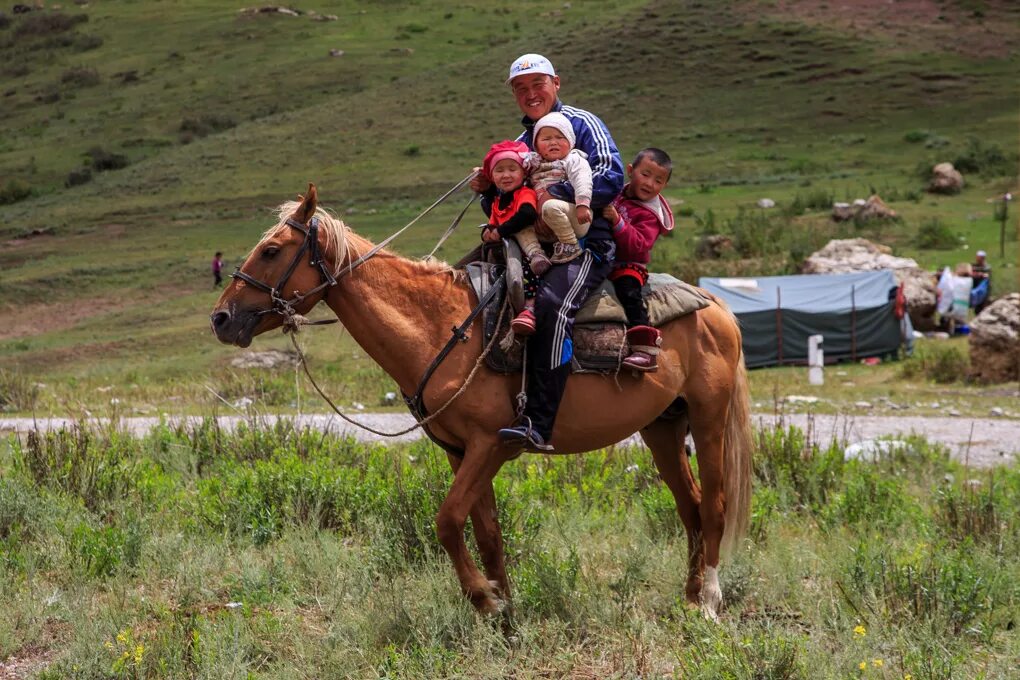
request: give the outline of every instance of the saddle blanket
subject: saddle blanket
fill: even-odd
[[[575,319],[573,338],[574,352],[571,364],[571,372],[588,372],[609,373],[618,371],[626,352],[626,314],[617,297],[612,282],[607,280],[589,296]],[[705,292],[668,274],[652,273],[643,291],[651,324],[657,327],[708,306],[711,300]],[[498,328],[499,315],[506,293],[506,287],[492,300],[483,313],[484,343],[488,343],[494,335],[498,336],[486,358],[487,365],[497,372],[512,373],[521,371],[523,355],[523,339],[513,335],[513,344],[506,348],[513,312],[509,308]],[[497,277],[505,275],[501,265],[484,262],[471,262],[465,268],[477,296],[481,299]]]

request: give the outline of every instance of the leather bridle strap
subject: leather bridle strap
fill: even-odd
[[[273,304],[272,307],[256,312],[257,316],[275,312],[287,317],[294,314],[293,307],[305,299],[337,284],[337,280],[325,265],[319,248],[318,239],[319,221],[317,217],[312,217],[307,228],[292,218],[286,219],[285,224],[302,232],[305,236],[304,242],[295,254],[290,264],[275,286],[271,287],[267,284],[254,278],[237,268],[231,276],[239,279],[261,291],[269,294]],[[309,265],[318,269],[322,280],[319,285],[303,294],[297,294],[289,300],[283,298],[283,287],[293,273],[307,250],[309,254]],[[336,323],[336,319],[311,322],[318,326],[328,323]]]

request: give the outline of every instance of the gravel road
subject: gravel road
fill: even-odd
[[[918,434],[933,442],[939,442],[947,446],[954,457],[977,466],[987,466],[1011,462],[1020,456],[1020,419],[1004,418],[845,416],[784,414],[783,421],[811,432],[816,441],[827,443],[834,437],[849,444],[864,443],[877,438]],[[393,440],[355,428],[333,414],[292,416],[299,427],[308,427],[351,435],[362,441],[372,442]],[[375,429],[386,431],[398,431],[411,426],[414,422],[408,413],[355,413],[350,416]],[[58,418],[34,419],[26,418],[0,418],[0,433],[24,433],[34,428],[51,429],[70,426],[74,421]],[[132,417],[120,420],[122,428],[136,434],[145,434],[158,424],[158,418]],[[246,419],[238,416],[220,416],[220,425],[229,430]],[[755,426],[769,426],[777,421],[776,415],[753,415]],[[394,438],[398,441],[412,441],[421,437],[420,430]],[[277,420],[277,416],[259,416],[260,421],[270,425]],[[640,442],[636,436],[625,441]]]

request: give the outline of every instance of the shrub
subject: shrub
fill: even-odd
[[[904,141],[911,143],[919,143],[928,139],[932,136],[933,133],[927,130],[913,130],[908,132],[904,136]]]
[[[947,344],[925,345],[917,349],[913,356],[904,361],[901,368],[901,375],[906,378],[921,377],[942,384],[956,382],[965,376],[968,371],[968,360],[964,353],[956,346]]]
[[[38,389],[28,377],[16,372],[0,370],[0,412],[7,411],[27,411],[32,409],[38,396]]]
[[[33,12],[22,18],[15,31],[15,35],[22,37],[31,37],[52,35],[66,32],[74,28],[77,24],[87,22],[89,17],[85,14],[69,15],[58,11],[56,12]]]
[[[65,180],[65,187],[71,187],[81,185],[89,182],[92,178],[92,172],[87,166],[70,172]]]
[[[986,145],[976,138],[971,137],[965,150],[951,162],[959,172],[995,176],[1005,176],[1015,174],[1016,170],[1016,154],[1007,155],[997,145]]]
[[[183,119],[179,127],[179,132],[183,135],[190,135],[193,137],[203,137],[232,128],[236,126],[236,121],[230,116],[215,114],[205,114],[195,118],[187,118]]]
[[[937,217],[923,219],[918,229],[915,241],[918,248],[924,249],[947,250],[955,248],[960,243],[955,233]]]
[[[61,76],[61,82],[67,85],[79,87],[89,87],[98,85],[100,81],[100,77],[98,72],[95,68],[79,66],[68,69]]]
[[[10,204],[15,203],[30,197],[33,193],[31,185],[23,180],[15,178],[13,178],[0,188],[0,205]]]
[[[98,172],[120,169],[126,167],[129,163],[127,157],[120,154],[116,154],[105,150],[100,147],[93,147],[86,152],[90,160],[90,165],[92,169]]]

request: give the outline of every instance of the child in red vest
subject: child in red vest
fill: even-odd
[[[609,274],[628,319],[627,339],[632,353],[623,359],[623,364],[638,371],[649,372],[657,370],[657,357],[661,343],[661,332],[650,325],[641,291],[647,280],[651,249],[660,234],[674,230],[674,219],[669,205],[660,194],[670,179],[672,168],[671,158],[663,151],[655,148],[646,148],[638,153],[632,164],[627,165],[628,182],[619,196],[602,213],[613,224],[613,237],[617,247],[614,271]]]
[[[482,234],[483,241],[494,242],[516,235],[524,229],[533,228],[539,219],[537,193],[531,188],[524,185],[526,174],[523,166],[530,150],[524,142],[506,140],[492,145],[483,162],[481,171],[492,184],[491,188],[483,195],[491,201],[489,224]],[[538,280],[527,263],[524,267],[524,282],[525,308],[513,319],[511,326],[515,334],[525,336],[534,334],[536,326],[534,311],[534,299],[537,294]]]

